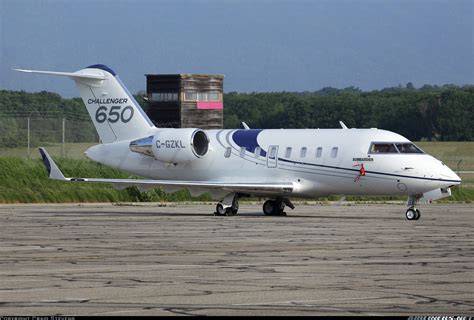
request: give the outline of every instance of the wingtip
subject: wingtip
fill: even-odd
[[[32,72],[30,70],[15,68],[11,69],[14,71],[21,72]]]

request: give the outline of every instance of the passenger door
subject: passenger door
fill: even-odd
[[[271,168],[275,168],[277,167],[278,157],[278,146],[276,145],[271,145],[268,150],[267,157],[267,167]]]

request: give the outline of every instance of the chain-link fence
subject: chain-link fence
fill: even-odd
[[[87,114],[81,115],[68,114],[67,116],[57,112],[42,113],[40,114],[24,114],[18,113],[0,114],[0,157],[10,156],[29,157],[39,157],[38,147],[45,147],[52,156],[80,159],[85,158],[84,151],[91,146],[100,142],[92,122]],[[420,142],[422,149],[442,161],[461,176],[466,183],[474,183],[474,142]]]
[[[6,115],[4,114],[0,116],[0,156],[39,157],[37,147],[46,147],[50,153],[54,156],[69,158],[84,158],[84,151],[90,146],[98,143],[99,141],[96,131],[90,119],[83,117],[62,117],[57,114],[46,115],[42,114],[42,116],[14,114]]]

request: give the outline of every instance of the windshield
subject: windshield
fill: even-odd
[[[413,144],[411,143],[397,143],[396,146],[400,153],[423,153],[423,151]]]
[[[401,143],[381,142],[372,142],[368,153],[374,154],[405,153],[425,153],[412,143]]]

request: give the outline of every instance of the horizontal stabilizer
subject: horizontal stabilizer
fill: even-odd
[[[125,188],[131,186],[136,186],[142,189],[156,188],[160,187],[171,188],[175,187],[179,189],[182,188],[196,188],[206,190],[216,190],[228,192],[245,193],[259,194],[263,193],[268,194],[272,194],[291,193],[295,187],[292,182],[257,183],[240,183],[213,181],[190,181],[168,180],[152,180],[130,179],[113,179],[91,178],[66,178],[64,176],[51,157],[44,148],[39,148],[44,163],[48,171],[50,179],[74,182],[110,183],[117,189]]]
[[[88,79],[100,80],[104,80],[106,79],[104,75],[97,75],[87,74],[76,72],[70,73],[72,72],[65,72],[45,71],[34,70],[18,69],[12,69],[19,72],[32,73],[49,75],[60,76],[66,76],[71,78]]]

